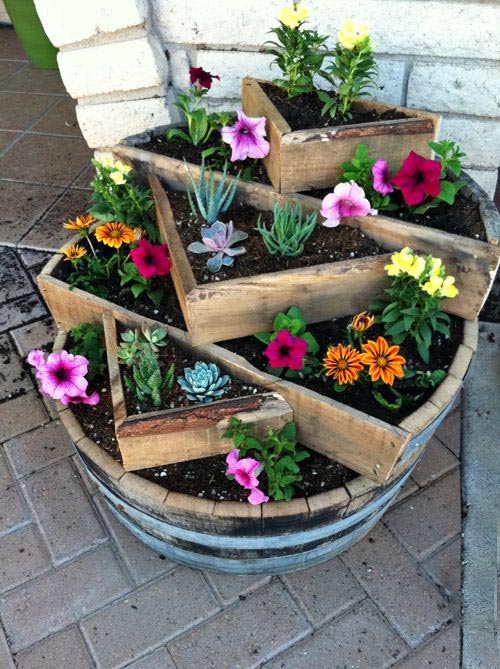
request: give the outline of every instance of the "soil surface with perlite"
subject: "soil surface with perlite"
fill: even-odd
[[[260,233],[255,229],[259,218],[270,229],[273,219],[273,212],[258,210],[248,204],[233,202],[228,211],[220,215],[220,221],[225,222],[233,221],[235,229],[248,233],[248,238],[234,246],[244,246],[246,253],[236,256],[232,267],[224,267],[214,275],[205,265],[212,254],[197,254],[187,251],[189,244],[201,240],[200,228],[206,224],[202,218],[193,214],[186,194],[178,191],[168,191],[167,195],[171,204],[178,231],[185,249],[197,283],[202,283],[253,276],[260,274],[301,268],[328,263],[383,254],[388,252],[358,229],[345,225],[341,225],[334,229],[321,226],[321,216],[318,216],[318,224],[306,242],[303,254],[297,257],[283,257],[271,254],[267,251]]]

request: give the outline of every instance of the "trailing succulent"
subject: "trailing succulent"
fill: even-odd
[[[259,217],[256,229],[261,235],[268,252],[272,255],[295,257],[303,253],[305,243],[314,230],[317,224],[317,211],[303,219],[301,206],[298,202],[294,205],[290,202],[286,202],[282,208],[277,202],[274,208],[274,221],[269,230]]]
[[[227,374],[221,376],[219,368],[215,364],[196,361],[194,369],[188,368],[184,368],[184,375],[176,379],[190,401],[201,403],[208,403],[220,398],[225,391],[226,387],[230,382],[230,378]]]
[[[192,189],[188,188],[187,194],[192,212],[196,217],[199,213],[208,224],[211,225],[216,222],[220,214],[228,210],[233,200],[239,179],[239,175],[224,189],[227,173],[228,166],[226,161],[218,187],[215,186],[215,175],[211,169],[205,169],[205,161],[203,157],[200,169],[200,178],[199,183],[196,183],[188,164],[186,166],[190,177]],[[193,199],[193,193],[196,199],[197,209],[195,206]],[[208,178],[204,175],[207,170]]]
[[[241,231],[235,230],[232,221],[227,224],[217,221],[208,228],[201,228],[202,242],[193,242],[188,247],[188,251],[198,254],[205,253],[209,253],[213,254],[207,263],[207,267],[211,272],[215,273],[219,271],[223,265],[229,267],[233,265],[235,256],[240,255],[246,252],[245,247],[234,247],[233,245],[247,238],[247,233]]]

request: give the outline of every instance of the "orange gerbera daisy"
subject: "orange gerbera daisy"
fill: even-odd
[[[120,248],[123,243],[130,244],[135,238],[135,232],[122,223],[110,222],[98,227],[95,232],[96,237],[98,241],[115,248]]]
[[[326,370],[326,376],[331,376],[341,385],[354,382],[358,379],[359,373],[363,368],[361,361],[361,354],[354,348],[351,345],[343,346],[339,343],[336,347],[330,346],[327,351],[326,356],[323,361],[323,365]]]
[[[351,324],[352,329],[357,332],[363,332],[370,328],[374,323],[375,317],[367,312],[363,311],[353,317]]]
[[[398,354],[400,347],[395,345],[390,346],[384,337],[378,337],[377,341],[369,340],[363,347],[364,352],[361,356],[361,361],[369,367],[369,373],[373,382],[380,379],[385,383],[392,386],[395,378],[403,378],[404,374],[403,367],[406,362],[405,358]]]
[[[75,261],[81,258],[86,255],[86,249],[80,245],[74,244],[62,250],[66,257],[63,259],[66,261]]]
[[[83,231],[88,229],[92,223],[94,223],[96,219],[90,215],[80,216],[74,219],[70,219],[65,223],[63,225],[64,228],[74,230]]]

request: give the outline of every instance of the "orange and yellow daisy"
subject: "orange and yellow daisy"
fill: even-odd
[[[86,255],[86,249],[78,244],[74,244],[66,248],[62,251],[66,257],[63,259],[66,261],[76,261]]]
[[[110,222],[98,227],[95,232],[96,238],[98,241],[115,248],[120,248],[123,243],[130,244],[135,238],[135,234],[133,230],[129,228],[123,223]]]
[[[361,353],[350,345],[344,346],[339,343],[336,347],[330,346],[323,361],[323,365],[326,370],[326,376],[332,376],[341,385],[352,383],[358,379],[359,373],[363,368],[361,361]]]
[[[353,317],[351,324],[352,329],[357,332],[363,332],[370,328],[374,323],[375,317],[367,312],[363,311]]]
[[[369,340],[363,347],[364,352],[360,357],[361,362],[369,367],[368,371],[373,382],[380,379],[385,383],[392,386],[395,378],[403,378],[404,374],[403,367],[407,360],[399,354],[399,346],[390,346],[384,337],[379,336],[377,341]]]
[[[79,216],[74,219],[70,219],[65,223],[63,225],[64,228],[72,230],[83,231],[87,230],[96,220],[93,216],[89,215]]]

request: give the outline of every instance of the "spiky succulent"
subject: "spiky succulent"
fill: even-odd
[[[187,192],[191,209],[194,215],[200,214],[210,226],[217,221],[219,214],[225,212],[231,204],[235,194],[239,178],[239,175],[224,189],[227,173],[227,160],[224,166],[223,172],[218,187],[215,186],[215,175],[210,168],[205,171],[205,159],[203,158],[201,163],[199,183],[196,183],[188,164],[186,163],[191,182],[191,186]],[[192,197],[193,193],[195,197],[198,210],[196,208]],[[204,172],[208,171],[208,179]]]
[[[197,361],[194,368],[184,368],[184,376],[178,377],[178,382],[190,401],[202,403],[208,403],[220,398],[226,390],[226,386],[230,383],[230,377],[227,375],[221,375],[218,366],[212,363]]]
[[[150,351],[142,351],[140,358],[132,367],[133,376],[133,380],[126,376],[125,379],[128,387],[137,397],[141,402],[149,396],[152,402],[155,407],[160,407],[162,403],[161,392],[164,383],[156,354]]]
[[[303,218],[300,202],[293,204],[287,201],[283,207],[277,202],[274,208],[274,220],[269,230],[259,217],[256,230],[262,235],[265,246],[271,255],[276,255],[294,257],[301,255],[304,250],[304,244],[313,232],[317,224],[317,211]]]
[[[223,265],[228,267],[233,265],[235,256],[240,255],[246,252],[245,247],[233,247],[234,244],[247,238],[249,234],[234,229],[232,221],[227,224],[217,221],[209,228],[201,228],[201,234],[203,242],[193,242],[188,247],[189,251],[197,254],[206,253],[215,254],[207,261],[207,266],[210,271],[214,273],[218,272]]]

